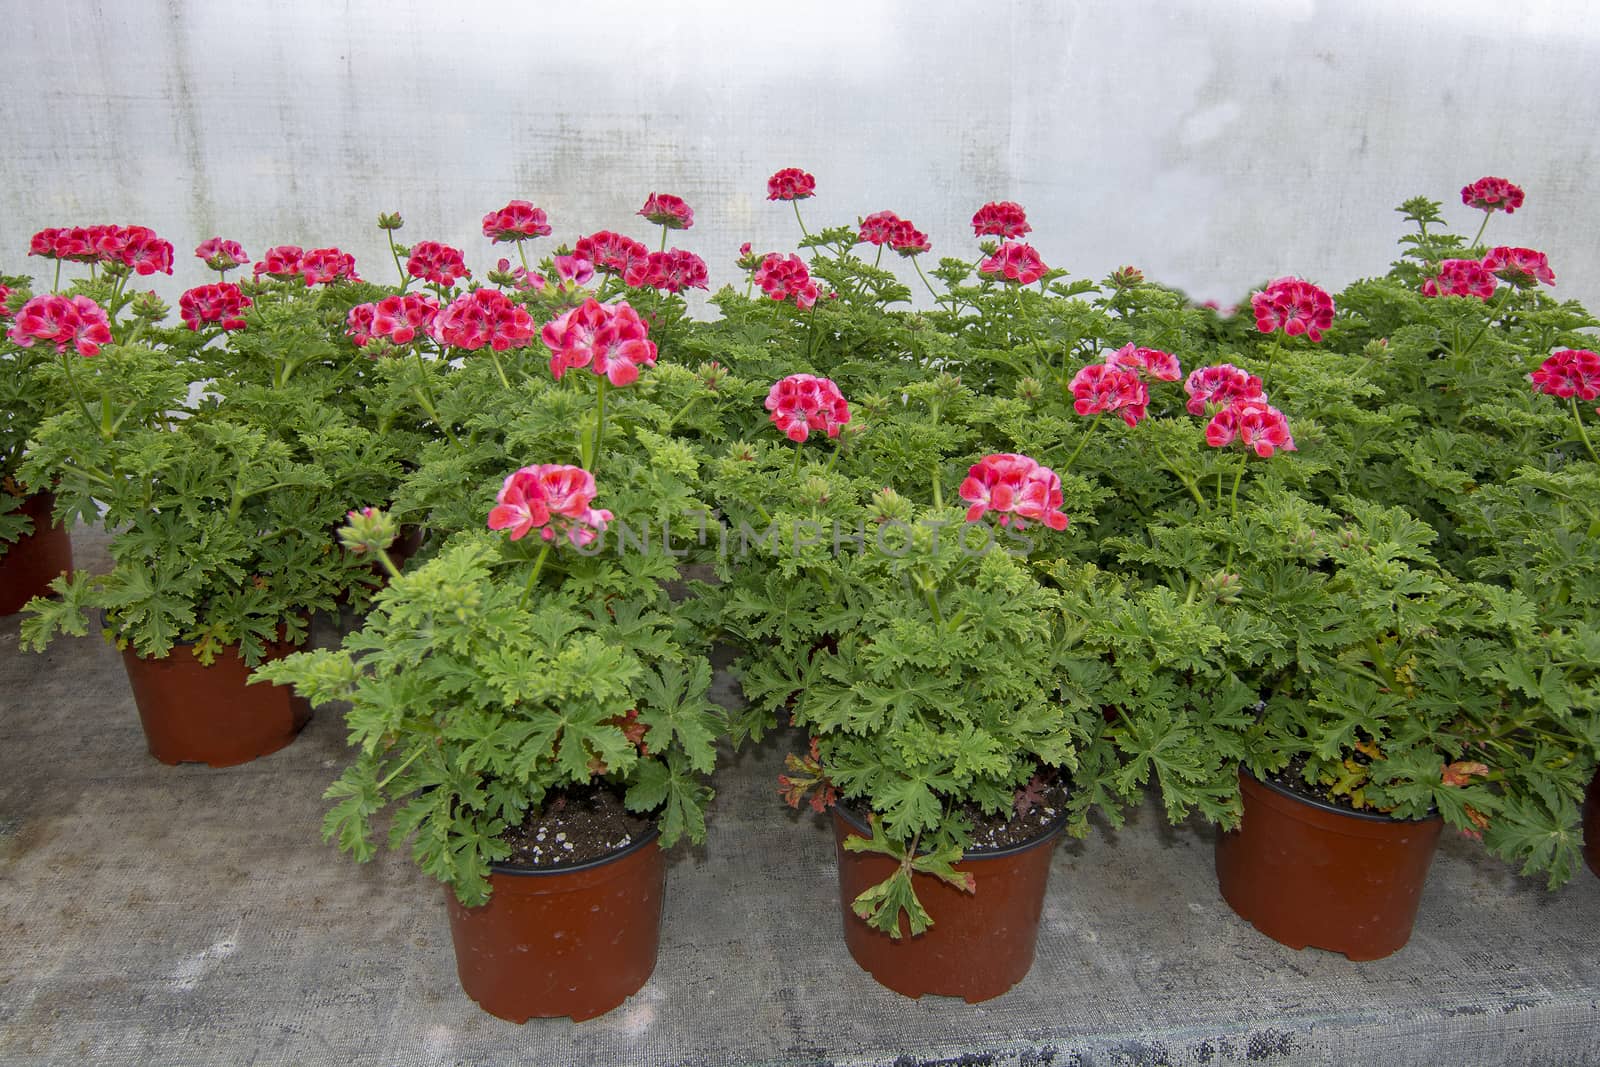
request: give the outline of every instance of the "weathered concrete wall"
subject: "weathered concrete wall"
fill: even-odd
[[[1529,190],[1525,210],[1490,224],[1490,238],[1547,250],[1566,294],[1600,306],[1600,252],[1593,202],[1600,109],[1600,22],[1589,0],[1510,4],[1490,0],[1080,0],[1062,3],[809,0],[805,5],[588,3],[170,0],[166,3],[0,0],[0,65],[9,87],[0,132],[0,270],[23,270],[27,236],[39,227],[107,220],[150,224],[179,247],[183,285],[201,277],[187,250],[214,233],[239,239],[255,255],[272,243],[341,244],[371,276],[386,276],[376,212],[401,209],[410,240],[432,237],[463,246],[478,269],[493,262],[477,220],[514,196],[545,206],[561,239],[606,226],[651,236],[633,214],[651,189],[680,193],[697,208],[697,225],[677,242],[706,256],[715,283],[733,279],[737,244],[787,248],[796,232],[788,210],[764,200],[764,177],[784,164],[809,168],[820,182],[807,222],[841,222],[887,207],[911,218],[932,236],[936,254],[972,254],[968,216],[982,201],[1005,196],[1026,205],[1046,261],[1095,277],[1126,261],[1197,295],[1229,301],[1258,280],[1293,271],[1334,286],[1385,267],[1400,227],[1391,207],[1415,192],[1441,198],[1460,229],[1477,223],[1455,192],[1484,173],[1507,176]]]

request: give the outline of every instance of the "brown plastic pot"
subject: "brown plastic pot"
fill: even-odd
[[[535,1017],[567,1017],[580,1022],[617,1008],[649,979],[656,963],[666,869],[654,828],[648,835],[616,852],[586,864],[558,869],[536,869],[494,865],[490,871],[491,899],[483,906],[465,907],[447,886],[446,897],[459,978],[464,991],[488,1013],[519,1024]]]
[[[1584,845],[1584,853],[1587,865],[1596,876],[1600,878],[1600,771],[1591,782],[1586,794],[1583,823]]]
[[[312,716],[311,705],[287,687],[266,684],[246,685],[250,674],[234,644],[223,648],[209,667],[196,660],[191,644],[179,644],[163,659],[141,657],[128,645],[122,655],[151,755],[164,763],[202,762],[214,767],[236,766],[276,751],[291,743]],[[269,644],[266,659],[278,659],[295,650],[288,643]]]
[[[897,940],[870,926],[852,911],[852,902],[861,892],[891,876],[898,864],[886,855],[846,851],[843,843],[851,836],[869,836],[868,828],[836,803],[833,814],[845,943],[856,962],[883,986],[914,999],[926,994],[960,997],[972,1004],[998,997],[1022,980],[1031,969],[1054,847],[1065,824],[1064,819],[1036,839],[1007,850],[966,854],[954,869],[973,875],[975,892],[968,894],[931,875],[913,873],[913,886],[934,924],[922,934]]]
[[[1272,783],[1260,781],[1240,767],[1243,815],[1239,830],[1219,833],[1214,851],[1220,892],[1234,911],[1268,937],[1297,950],[1308,946],[1339,952],[1356,962],[1381,958],[1396,952],[1408,942],[1443,823],[1437,816],[1419,820],[1396,819],[1386,815],[1355,812],[1295,795]]]
[[[32,520],[33,531],[14,542],[0,545],[0,615],[16,614],[31,598],[50,594],[49,582],[72,568],[70,535],[66,526],[52,525],[55,496],[47,491],[24,496],[19,511]]]

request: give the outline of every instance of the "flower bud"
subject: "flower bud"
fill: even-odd
[[[1117,290],[1125,290],[1143,283],[1144,277],[1141,271],[1129,265],[1120,268],[1112,273],[1109,277],[1110,284]]]
[[[131,306],[131,314],[136,318],[152,322],[158,322],[166,317],[170,310],[169,305],[162,301],[153,290],[136,294],[133,298]]]
[[[830,500],[830,485],[826,478],[812,475],[805,478],[801,486],[801,494],[803,499],[814,506],[822,506]]]
[[[873,495],[872,504],[874,516],[879,523],[896,522],[909,525],[913,517],[913,504],[888,486]]]
[[[398,525],[387,513],[380,509],[365,507],[347,513],[347,524],[338,531],[340,541],[350,552],[357,553],[387,549],[398,536]]]
[[[404,224],[401,215],[397,212],[393,213],[381,213],[378,217],[378,227],[382,230],[392,231],[401,229]]]
[[[720,384],[727,376],[727,370],[715,361],[700,365],[696,373],[704,387],[709,391],[715,392]]]
[[[1238,603],[1242,586],[1242,578],[1238,575],[1220,571],[1205,579],[1201,584],[1201,589],[1205,597],[1219,604],[1229,605]]]
[[[1017,394],[1018,398],[1031,403],[1038,401],[1043,396],[1044,386],[1040,381],[1033,377],[1025,377],[1017,383]]]

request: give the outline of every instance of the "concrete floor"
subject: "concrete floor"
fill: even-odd
[[[1585,873],[1556,895],[1520,880],[1462,840],[1447,838],[1434,865],[1413,940],[1397,957],[1358,965],[1319,951],[1295,952],[1269,941],[1233,915],[1215,891],[1209,830],[1166,827],[1154,805],[1135,811],[1128,826],[1057,850],[1035,967],[1019,988],[982,1006],[932,997],[910,1002],[879,987],[853,964],[841,942],[831,839],[824,820],[787,811],[773,793],[783,745],[768,743],[724,767],[707,845],[672,855],[659,965],[647,986],[616,1012],[589,1022],[537,1021],[518,1027],[484,1014],[458,989],[441,890],[395,853],[358,868],[318,841],[323,791],[345,754],[338,716],[321,714],[290,748],[240,768],[164,767],[148,756],[118,656],[97,637],[60,641],[41,657],[17,649],[18,618],[0,619],[0,1008],[0,1063],[276,1064],[799,1065],[1129,1065],[1257,1063],[1486,1064],[1600,1063],[1600,881]],[[104,560],[103,540],[79,531],[79,563]]]

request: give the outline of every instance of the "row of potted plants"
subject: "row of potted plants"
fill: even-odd
[[[777,788],[834,819],[847,947],[881,983],[909,995],[998,996],[1028,972],[1053,843],[1158,791],[1169,818],[1216,822],[1219,886],[1232,907],[1276,940],[1374,959],[1405,944],[1436,839],[1447,825],[1558,887],[1581,863],[1580,807],[1600,753],[1596,461],[1587,427],[1600,384],[1589,313],[1544,291],[1555,279],[1540,253],[1451,234],[1435,202],[1410,200],[1400,259],[1335,296],[1298,277],[1263,286],[1242,315],[1201,307],[1127,267],[1096,283],[1046,266],[1018,204],[989,203],[973,217],[974,244],[924,270],[931,238],[889,211],[812,232],[801,214],[816,181],[792,167],[771,177],[767,195],[795,210],[798,252],[739,250],[741,280],[714,293],[715,319],[690,318],[683,291],[710,286],[706,263],[667,241],[695,220],[680,197],[652,193],[639,214],[662,230],[658,246],[600,231],[530,259],[527,243],[554,233],[543,211],[518,200],[484,217],[484,237],[515,252],[475,279],[461,249],[397,242],[401,219],[384,215],[397,284],[366,282],[339,249],[273,248],[237,283],[250,257],[219,237],[195,250],[220,280],[184,292],[178,326],[134,278],[173,267],[171,246],[138,226],[42,231],[32,249],[58,267],[49,293],[9,277],[2,388],[18,399],[0,444],[9,486],[54,494],[0,519],[9,567],[46,533],[43,513],[113,530],[111,573],[59,577],[28,605],[24,645],[86,631],[95,612],[121,648],[156,757],[238,763],[290,742],[314,705],[347,700],[353,761],[332,788],[325,836],[365,860],[380,820],[449,894],[462,985],[493,1014],[594,1016],[625,1000],[651,973],[664,877],[658,847],[703,836],[718,749],[791,724],[805,740]],[[371,609],[340,648],[297,653],[312,612]],[[712,642],[732,643],[745,706],[723,710],[708,698]],[[252,667],[250,698],[162,690],[180,663],[208,682]],[[1462,190],[1462,202],[1491,216],[1523,206],[1515,185],[1486,178]],[[627,949],[579,981],[555,968],[574,943]],[[919,311],[884,250],[907,260],[932,302]],[[68,565],[58,553],[34,568],[49,578]]]

